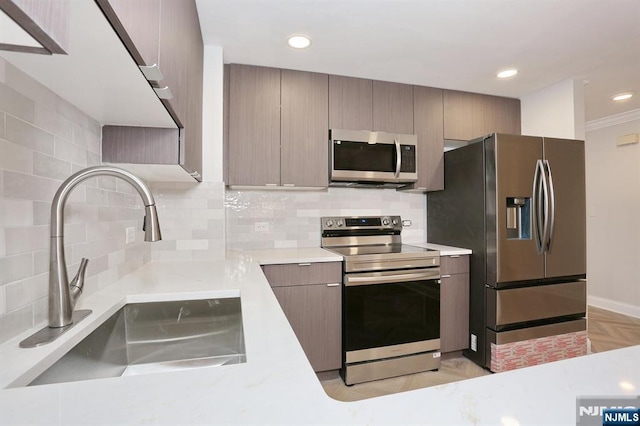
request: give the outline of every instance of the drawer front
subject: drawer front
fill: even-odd
[[[525,322],[586,313],[586,282],[580,281],[567,283],[537,286],[503,290],[487,289],[487,326],[495,330],[506,325]]]
[[[455,255],[451,256],[440,256],[441,274],[444,275],[451,275],[458,274],[469,273],[469,255]]]
[[[293,286],[298,285],[342,283],[342,262],[319,262],[317,263],[283,264],[267,265],[262,266],[263,271],[271,287]]]

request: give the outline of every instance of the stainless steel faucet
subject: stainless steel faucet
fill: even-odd
[[[148,186],[139,178],[126,170],[110,166],[97,166],[84,169],[72,175],[63,182],[54,196],[51,209],[51,231],[50,254],[49,287],[49,325],[20,343],[20,347],[34,347],[53,341],[76,322],[87,316],[92,311],[72,311],[82,291],[88,259],[83,258],[77,273],[70,283],[68,279],[64,249],[64,208],[69,194],[77,185],[88,178],[98,176],[112,176],[120,178],[128,182],[137,190],[145,205],[145,215],[143,228],[145,232],[145,241],[157,241],[161,239],[158,217],[154,198]]]

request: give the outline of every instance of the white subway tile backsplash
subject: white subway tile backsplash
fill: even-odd
[[[33,205],[32,201],[24,200],[8,199],[0,198],[0,223],[5,227],[21,227],[32,226],[34,223],[34,216]]]
[[[54,179],[63,180],[71,175],[72,166],[70,162],[57,159],[51,156],[39,153],[34,151],[33,154],[33,174],[35,175]]]
[[[8,171],[4,171],[3,193],[4,197],[11,198],[25,199],[39,201],[51,201],[60,183],[50,179],[20,173],[16,173]]]
[[[34,303],[35,301],[48,295],[48,274],[40,274],[26,279],[8,284],[5,285],[6,308],[7,312],[11,312]]]
[[[54,151],[55,157],[78,166],[87,166],[87,160],[86,149],[67,140],[56,137],[54,140]]]
[[[4,315],[7,311],[6,309],[6,305],[5,300],[6,300],[5,293],[5,286],[0,286],[0,316]]]
[[[39,226],[37,227],[13,228],[5,228],[5,243],[6,255],[10,255],[29,252],[44,249],[49,247],[50,235],[48,226]]]
[[[0,157],[0,169],[9,170],[22,173],[31,174],[33,169],[33,151],[20,145],[18,145],[8,141],[0,139],[0,151],[2,154]]]
[[[73,140],[73,123],[67,119],[55,113],[55,110],[44,105],[36,103],[35,106],[35,114],[34,125],[39,128],[44,130],[54,135],[56,139],[63,139],[69,141]]]
[[[65,102],[47,88],[40,84],[30,76],[26,74],[11,64],[2,60],[0,60],[5,66],[6,79],[5,84],[37,104],[42,105],[54,111],[58,102]]]
[[[30,122],[34,122],[35,108],[33,100],[21,94],[7,85],[0,82],[0,110],[19,118]]]
[[[16,118],[7,114],[5,118],[5,139],[9,141],[23,146],[30,149],[46,154],[54,155],[54,138],[53,134],[44,131],[25,121]]]
[[[191,250],[207,250],[209,247],[208,240],[187,239],[185,240],[176,240],[176,248],[178,251]]]
[[[18,254],[20,255],[6,256],[0,258],[0,285],[27,278],[33,275],[33,254],[31,253]]]
[[[325,191],[245,191],[227,190],[225,199],[226,229],[226,249],[282,248],[291,247],[316,247],[320,245],[320,220],[321,216],[342,215],[400,215],[404,219],[412,219],[413,225],[403,231],[403,240],[412,239],[416,242],[423,241],[426,235],[425,212],[425,196],[421,194],[408,194],[389,189],[329,188]],[[256,222],[267,222],[268,232],[255,232]]]
[[[8,340],[16,336],[35,325],[34,320],[34,305],[32,304],[12,312],[8,312],[0,318],[0,338],[4,341]]]

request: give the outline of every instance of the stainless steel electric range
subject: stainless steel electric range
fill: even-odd
[[[347,385],[440,368],[440,259],[438,251],[401,244],[402,219],[398,216],[352,217],[325,217],[321,219],[322,247],[343,256],[343,358],[341,376]]]

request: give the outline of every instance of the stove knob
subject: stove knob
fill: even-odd
[[[392,221],[392,224],[395,226],[399,224],[397,223],[399,223],[397,219],[394,218]]]
[[[390,223],[388,218],[384,218],[382,219],[382,223],[384,226],[388,226],[389,224]]]
[[[338,219],[336,223],[336,224],[338,227],[342,227],[344,224],[343,220],[342,219]]]
[[[332,227],[334,224],[333,220],[329,219],[329,221],[328,219],[325,225],[328,227]]]

